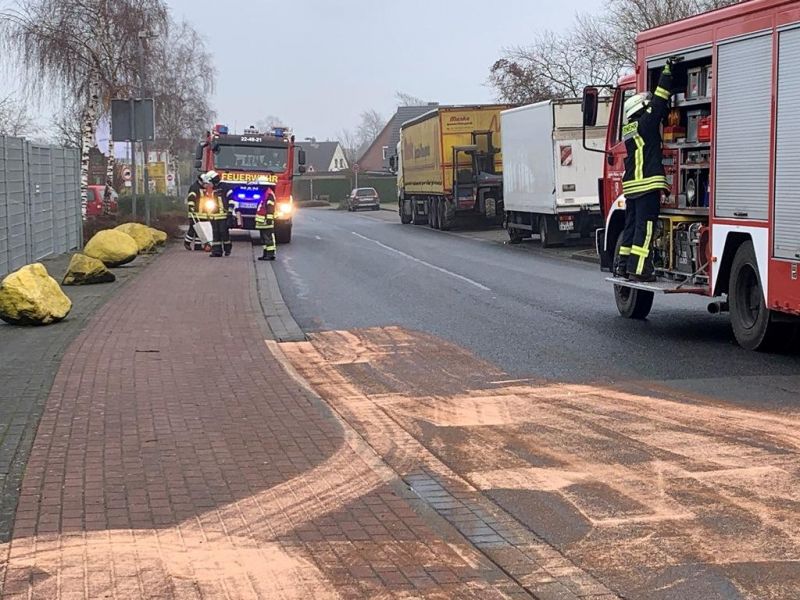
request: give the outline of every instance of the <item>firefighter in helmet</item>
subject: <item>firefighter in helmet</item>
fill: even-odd
[[[208,202],[212,205],[208,215],[212,225],[212,240],[211,257],[227,256],[231,255],[232,245],[229,229],[229,222],[235,207],[231,190],[225,191],[221,185],[221,177],[217,172],[212,170],[205,174],[207,185],[204,202]]]
[[[276,243],[274,231],[275,195],[272,187],[268,186],[265,192],[260,200],[256,211],[255,224],[256,229],[259,230],[263,249],[262,255],[258,260],[267,261],[275,260],[276,250]]]
[[[615,275],[641,282],[650,282],[656,280],[651,248],[656,223],[659,215],[662,192],[669,194],[669,187],[662,161],[663,157],[661,127],[669,112],[669,102],[671,94],[672,76],[671,70],[675,60],[670,58],[663,69],[654,93],[645,92],[636,94],[624,102],[624,111],[627,122],[623,127],[622,132],[627,152],[622,186],[626,202],[626,218],[619,254],[616,258],[614,268]]]
[[[208,220],[208,214],[198,209],[198,204],[203,196],[204,189],[207,184],[205,177],[205,173],[201,173],[189,188],[187,199],[186,198],[189,221],[189,226],[184,239],[184,246],[186,250],[202,250],[200,240],[195,231],[195,220],[202,221]]]

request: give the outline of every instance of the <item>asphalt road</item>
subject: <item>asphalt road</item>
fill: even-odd
[[[748,404],[757,399],[759,406],[790,409],[800,406],[800,355],[759,354],[743,350],[735,344],[727,317],[707,314],[705,299],[691,296],[659,296],[648,321],[640,322],[620,318],[614,304],[612,289],[596,266],[569,259],[566,254],[500,244],[498,234],[474,232],[437,232],[426,227],[402,226],[391,213],[349,213],[320,209],[306,209],[297,214],[292,244],[281,247],[276,267],[281,290],[295,319],[306,332],[394,325],[429,333],[463,347],[517,377],[532,377],[558,382],[618,383],[628,381],[662,381],[677,390]]]

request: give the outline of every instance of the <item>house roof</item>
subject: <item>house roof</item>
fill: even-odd
[[[323,142],[304,142],[299,144],[306,153],[306,164],[308,169],[318,172],[327,172],[329,169],[339,144],[337,141],[327,141]]]
[[[363,147],[359,153],[359,160],[361,160],[383,136],[383,133],[389,130],[389,135],[388,144],[391,155],[400,139],[400,129],[402,124],[407,121],[429,112],[439,106],[438,103],[428,103],[427,105],[413,106],[403,106],[399,107],[394,115],[389,121],[383,130],[369,146]]]

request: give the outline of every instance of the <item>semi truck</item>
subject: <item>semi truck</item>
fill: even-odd
[[[539,233],[542,246],[547,247],[563,244],[570,234],[576,233],[589,238],[603,224],[598,191],[598,174],[602,172],[602,155],[589,149],[603,150],[611,98],[601,98],[598,104],[599,113],[596,125],[582,131],[581,98],[545,101],[501,112],[501,126],[503,133],[503,192],[507,231],[512,244]]]
[[[795,0],[752,0],[642,32],[637,37],[635,74],[621,79],[615,87],[606,142],[602,192],[605,226],[597,231],[597,246],[603,270],[610,270],[619,245],[626,206],[621,184],[624,171],[625,145],[622,138],[624,100],[637,91],[652,90],[667,59],[678,61],[673,68],[672,108],[664,130],[663,161],[672,193],[664,196],[652,247],[658,280],[654,283],[641,283],[610,277],[618,310],[625,317],[642,319],[649,314],[656,294],[694,294],[710,297],[709,310],[713,313],[729,311],[734,337],[744,349],[765,350],[797,345],[800,330],[800,120],[796,118],[800,89],[800,4]],[[584,124],[591,127],[596,121],[599,87],[584,89]]]
[[[509,105],[476,105],[472,106],[442,106],[402,124],[398,152],[391,162],[398,175],[398,211],[402,224],[427,224],[432,228],[446,230],[454,226],[459,218],[471,216],[489,225],[502,225],[504,218],[500,118],[500,112]]]
[[[295,139],[286,128],[278,127],[266,132],[260,132],[251,127],[242,134],[231,134],[227,126],[218,124],[208,133],[197,147],[195,158],[195,169],[204,172],[215,170],[220,174],[223,188],[226,192],[230,190],[239,220],[238,227],[247,230],[255,230],[255,215],[259,202],[266,192],[268,186],[273,188],[276,197],[275,216],[275,236],[278,243],[287,243],[291,242],[294,208],[292,189],[295,168]],[[305,153],[301,148],[297,153],[298,172],[302,173],[305,169]]]

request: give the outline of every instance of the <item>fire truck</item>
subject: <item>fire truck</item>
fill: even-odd
[[[246,230],[254,230],[257,206],[269,187],[273,188],[276,197],[275,218],[275,235],[277,243],[290,243],[292,231],[292,217],[295,209],[292,194],[292,187],[295,168],[295,139],[286,128],[274,128],[268,132],[260,132],[251,127],[245,130],[243,134],[232,134],[226,125],[215,125],[198,146],[195,157],[195,168],[203,172],[214,170],[220,174],[224,191],[231,190],[239,221],[237,226]],[[305,151],[298,149],[296,158],[299,173],[305,172]]]
[[[672,193],[664,196],[653,247],[658,281],[649,285],[611,277],[618,310],[623,317],[641,319],[649,314],[656,294],[694,294],[711,297],[710,313],[729,311],[735,339],[746,349],[764,350],[797,344],[800,337],[800,140],[800,4],[795,0],[752,0],[641,32],[637,38],[635,74],[621,79],[613,90],[612,112],[606,139],[604,173],[599,185],[606,226],[596,232],[596,242],[602,270],[611,270],[623,227],[626,201],[622,193],[625,147],[622,137],[624,100],[638,91],[654,90],[660,72],[669,57],[679,61],[673,69],[672,108],[663,132],[663,162]],[[584,127],[595,124],[600,88],[594,85],[583,92]]]

